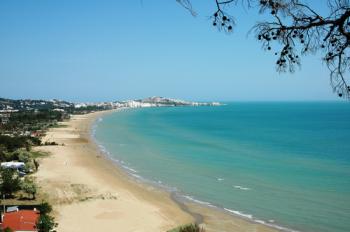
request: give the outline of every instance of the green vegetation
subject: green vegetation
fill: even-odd
[[[205,232],[205,230],[196,224],[190,224],[188,225],[182,226],[169,231],[167,232]]]
[[[52,208],[51,205],[46,202],[44,202],[39,206],[40,216],[36,225],[38,232],[51,232],[56,231],[53,229],[59,225],[56,223],[55,222],[55,218],[49,214],[52,212]]]
[[[37,188],[33,178],[27,175],[22,181],[19,175],[30,174],[38,170],[39,166],[39,162],[35,159],[37,158],[46,156],[49,154],[36,151],[28,151],[22,148],[11,152],[6,151],[6,149],[0,149],[0,160],[3,162],[14,161],[23,162],[25,166],[18,170],[9,168],[0,168],[0,190],[1,194],[5,194],[6,198],[17,198],[16,192],[25,193],[28,197],[24,198],[20,197],[18,198],[22,200],[25,199],[29,200],[33,200],[36,198]]]
[[[31,199],[35,199],[36,198],[37,188],[33,178],[27,177],[26,178],[25,176],[24,181],[21,182],[21,189],[27,194],[31,196]]]
[[[47,153],[35,151],[26,151],[28,150],[21,148],[23,149],[18,149],[14,151],[10,152],[5,149],[0,150],[0,161],[3,162],[15,161],[27,163],[34,162],[34,159],[37,158],[44,157],[48,155]]]
[[[34,159],[38,158],[47,157],[49,154],[46,152],[39,151],[41,152],[37,151],[31,151],[30,154],[31,152],[31,157]]]
[[[4,149],[11,152],[16,150],[20,148],[25,148],[29,151],[31,147],[31,146],[36,145],[36,146],[41,145],[41,141],[40,139],[36,137],[26,136],[16,136],[0,135],[0,155],[2,150],[3,152],[4,150]]]
[[[1,169],[0,172],[0,190],[1,194],[6,196],[7,197],[13,197],[13,194],[21,189],[21,182],[17,173],[15,170],[6,168],[7,169]]]
[[[56,126],[58,121],[62,121],[63,119],[68,118],[67,114],[63,112],[50,110],[32,110],[28,111],[22,111],[10,113],[9,122],[1,126],[1,131],[18,132],[16,133],[25,132],[32,132],[44,130],[50,127]]]
[[[0,232],[14,232],[9,228],[8,227],[2,230],[0,230]]]

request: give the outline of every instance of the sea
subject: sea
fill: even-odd
[[[135,178],[155,183],[189,200],[219,208],[227,212],[289,231],[320,232],[350,232],[350,103],[346,102],[229,102],[224,105],[212,107],[169,107],[125,109],[104,116],[97,120],[93,128],[93,137],[108,157]]]

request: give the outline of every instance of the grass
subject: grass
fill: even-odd
[[[48,152],[36,151],[31,151],[30,154],[31,152],[31,156],[33,159],[45,157],[49,156],[49,153]]]

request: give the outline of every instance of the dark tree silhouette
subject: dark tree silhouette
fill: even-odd
[[[294,72],[296,66],[300,66],[301,62],[301,55],[313,54],[319,51],[322,53],[323,59],[330,71],[330,81],[333,91],[337,93],[339,97],[350,98],[350,86],[348,85],[350,69],[350,7],[349,0],[328,0],[327,5],[330,12],[326,15],[322,15],[317,12],[310,6],[303,1],[299,0],[214,0],[216,6],[215,10],[211,17],[212,24],[220,30],[229,33],[233,31],[235,22],[232,16],[226,11],[232,7],[236,7],[238,2],[246,3],[249,9],[259,9],[259,14],[266,14],[270,15],[270,20],[257,23],[252,29],[258,41],[262,43],[263,48],[268,51],[273,51],[277,57],[276,68],[277,72]],[[190,11],[192,15],[196,15],[192,7],[190,0],[176,0],[183,6]],[[326,4],[325,1],[320,4]]]

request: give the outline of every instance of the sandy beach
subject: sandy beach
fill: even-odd
[[[131,232],[143,231],[148,232],[165,231],[181,225],[196,221],[200,221],[205,226],[206,231],[267,232],[276,230],[263,225],[195,204],[178,204],[172,200],[170,194],[157,188],[136,182],[119,169],[111,162],[103,156],[94,142],[90,138],[90,127],[97,118],[109,112],[99,112],[86,115],[74,115],[69,121],[61,123],[61,127],[51,129],[43,140],[57,142],[60,146],[43,146],[36,149],[51,153],[49,157],[41,159],[39,170],[35,175],[42,192],[46,194],[49,201],[53,204],[56,219],[59,225],[57,231],[63,232],[92,231],[114,231]]]

